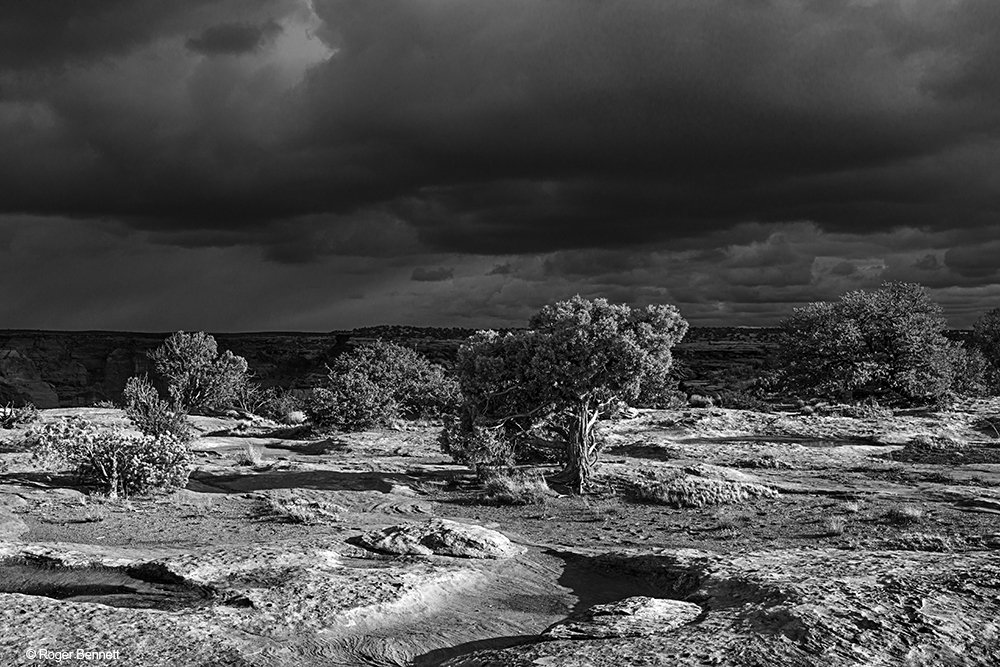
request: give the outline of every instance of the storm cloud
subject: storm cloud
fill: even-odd
[[[401,316],[425,323],[513,323],[542,300],[582,293],[633,301],[672,300],[696,323],[772,323],[792,306],[886,279],[913,279],[928,284],[960,325],[991,304],[999,276],[993,247],[1000,201],[1000,78],[1000,16],[991,0],[546,0],[413,0],[375,3],[362,0],[198,0],[186,3],[109,0],[6,2],[0,16],[0,226],[0,253],[13,254],[30,223],[32,238],[75,230],[71,238],[119,239],[93,271],[132,271],[125,248],[180,267],[195,257],[254,264],[277,285],[322,279],[334,293],[295,302],[308,315],[220,320],[216,328],[364,325],[386,305],[410,299]],[[31,327],[42,321],[72,328],[73,322],[8,306],[7,319]],[[211,315],[212,309],[178,303],[165,313]],[[149,328],[151,316],[138,313],[132,328]]]

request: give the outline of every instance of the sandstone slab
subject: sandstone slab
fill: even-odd
[[[677,600],[635,596],[616,602],[592,606],[582,612],[551,626],[542,635],[554,639],[596,639],[620,637],[642,637],[667,633],[695,620],[704,612],[698,604]]]
[[[366,533],[359,539],[366,547],[381,552],[404,555],[440,555],[465,558],[494,559],[513,557],[524,552],[524,548],[514,544],[504,534],[480,526],[470,525],[442,519],[434,519],[421,524],[401,524]]]

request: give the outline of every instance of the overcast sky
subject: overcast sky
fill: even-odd
[[[488,327],[522,324],[544,302],[579,294],[635,303],[673,302],[693,325],[769,325],[799,305],[890,280],[920,281],[944,307],[955,327],[1000,304],[1000,18],[995,0],[189,0],[5,0],[0,12],[0,328],[175,330],[326,330],[384,323]]]

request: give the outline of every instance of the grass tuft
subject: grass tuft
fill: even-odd
[[[237,453],[236,458],[237,465],[242,466],[248,466],[254,468],[260,468],[268,466],[268,462],[260,447],[250,443],[246,443],[241,451]]]
[[[491,473],[484,483],[482,500],[490,504],[503,505],[530,505],[543,504],[553,493],[540,473],[510,472],[499,471]]]
[[[753,483],[711,479],[688,475],[684,475],[673,479],[642,484],[636,488],[635,495],[640,501],[671,506],[677,508],[694,508],[712,505],[735,503],[757,498],[774,498],[778,496],[777,491],[768,487]]]

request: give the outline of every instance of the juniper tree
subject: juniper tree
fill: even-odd
[[[483,431],[490,431],[489,442],[500,435],[502,440],[517,442],[542,432],[555,437],[562,445],[563,470],[559,479],[581,493],[587,489],[599,454],[595,426],[612,408],[636,398],[644,382],[666,378],[672,363],[671,349],[687,332],[687,323],[672,305],[654,305],[636,309],[602,299],[589,300],[578,297],[546,306],[530,319],[528,330],[507,333],[479,332],[460,348],[457,371],[465,403],[462,416],[442,439],[446,449],[459,449],[462,437],[475,441]]]

